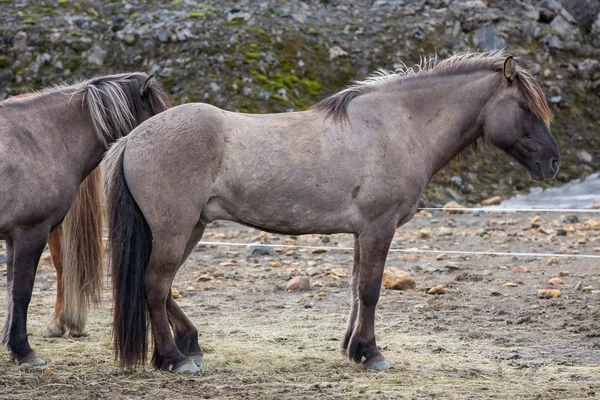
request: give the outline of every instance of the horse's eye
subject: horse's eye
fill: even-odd
[[[520,108],[526,113],[531,113],[531,111],[528,105],[524,104],[520,104]]]

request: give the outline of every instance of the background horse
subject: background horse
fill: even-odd
[[[101,168],[95,168],[84,180],[79,186],[76,198],[61,225],[49,235],[48,242],[52,263],[56,270],[57,278],[57,287],[54,316],[44,332],[44,337],[60,337],[68,331],[70,335],[76,337],[86,334],[87,311],[91,303],[96,304],[100,301],[103,266],[102,219],[101,195]],[[36,95],[36,93],[25,93],[11,98],[6,101]],[[63,246],[67,247],[66,251],[62,250]]]
[[[61,230],[54,231],[50,241],[52,257],[58,272],[58,291],[54,318],[47,329],[51,335],[61,335],[68,327],[74,334],[83,333],[88,303],[99,301],[102,282],[102,231],[99,181],[100,173],[96,168],[109,144],[126,135],[141,122],[168,108],[168,101],[164,90],[143,72],[100,77],[72,85],[62,85],[28,96],[0,103],[0,238],[6,241],[7,263],[8,316],[1,340],[18,364],[41,365],[45,364],[31,348],[27,339],[26,325],[27,309],[31,296],[37,265],[50,233],[63,223]],[[66,301],[62,301],[60,293],[64,290]]]
[[[113,325],[116,356],[124,367],[134,367],[146,360],[146,313],[149,309],[154,345],[153,363],[156,368],[195,372],[203,361],[197,331],[176,304],[170,293],[173,277],[201,237],[207,223],[219,219],[230,220],[267,231],[285,234],[317,234],[352,233],[355,237],[351,308],[348,326],[342,345],[348,357],[370,369],[390,368],[375,344],[375,315],[387,253],[396,229],[414,216],[421,192],[435,173],[481,136],[523,163],[534,180],[550,179],[559,171],[559,149],[549,130],[550,114],[543,92],[533,77],[502,52],[492,53],[469,53],[452,57],[435,66],[392,73],[382,72],[331,97],[305,112],[259,115],[230,113],[205,104],[189,104],[176,107],[139,126],[127,137],[118,141],[108,153],[106,168],[110,244],[115,310]]]

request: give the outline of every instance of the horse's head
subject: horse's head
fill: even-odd
[[[171,106],[166,93],[160,84],[154,80],[152,75],[148,75],[144,73],[132,73],[127,80],[120,81],[127,96],[131,107],[138,124],[163,111]]]
[[[530,177],[536,181],[552,178],[557,174],[559,167],[560,155],[558,146],[549,129],[551,114],[541,88],[530,74],[518,66],[511,56],[505,59],[503,69],[503,79],[495,95],[485,108],[484,123],[484,137],[511,156],[528,169]]]

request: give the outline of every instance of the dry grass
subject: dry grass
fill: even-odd
[[[217,398],[222,399],[364,399],[566,399],[589,398],[600,392],[600,353],[592,340],[559,327],[569,314],[596,307],[595,298],[563,298],[542,303],[527,294],[506,298],[490,297],[488,287],[497,288],[497,282],[467,282],[453,288],[448,282],[449,294],[435,299],[420,292],[386,292],[380,303],[377,325],[378,341],[393,369],[382,373],[367,372],[345,360],[339,350],[348,304],[346,282],[326,287],[327,297],[316,297],[317,288],[308,293],[290,293],[277,289],[284,279],[274,270],[251,276],[255,268],[238,265],[238,269],[248,268],[248,275],[239,279],[214,281],[211,290],[191,289],[196,277],[208,271],[201,259],[218,259],[218,249],[206,249],[188,262],[177,278],[176,285],[183,294],[178,302],[198,328],[207,364],[200,375],[182,376],[148,370],[133,373],[123,372],[113,364],[110,337],[110,299],[106,298],[98,310],[92,311],[88,338],[45,339],[40,335],[51,317],[55,291],[41,289],[54,286],[51,266],[43,267],[38,275],[28,321],[31,343],[54,373],[50,376],[42,376],[41,369],[21,370],[5,355],[0,357],[0,399],[126,399],[130,398],[173,399]],[[542,304],[541,319],[532,324],[516,325],[488,318],[487,314],[503,308],[507,321],[536,304]],[[486,258],[485,268],[506,264],[507,258]],[[5,318],[6,296],[0,287],[0,317]],[[423,274],[418,283],[441,278]],[[582,323],[594,325],[593,312]],[[314,303],[313,308],[303,308],[308,301]],[[232,225],[222,225],[231,232]],[[537,279],[530,275],[521,279]],[[330,257],[349,257],[344,254]]]

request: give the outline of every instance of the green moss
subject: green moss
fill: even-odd
[[[23,23],[21,24],[35,25],[36,23],[36,21],[32,19],[28,18],[29,19],[25,19],[21,21]]]
[[[9,61],[10,61],[9,57],[5,56],[0,56],[0,68],[7,68],[9,65]]]
[[[266,33],[264,29],[259,28],[257,32],[261,35],[263,35],[263,37]]]
[[[300,110],[305,110],[309,108],[309,106],[304,102],[298,99],[293,99],[293,102],[296,108]]]
[[[183,4],[183,0],[173,0],[172,3],[174,5],[179,5]]]
[[[273,99],[286,102],[288,101],[281,96],[277,94],[271,94],[270,98]]]
[[[243,102],[241,106],[240,107],[240,111],[244,113],[256,113],[260,112],[256,109],[251,101],[247,100],[248,101]]]
[[[312,96],[318,96],[321,89],[321,86],[319,82],[313,79],[305,78],[301,78],[300,82],[305,88],[309,93]]]
[[[136,18],[140,16],[141,14],[142,13],[135,11],[137,12],[133,12],[130,16],[133,18]]]
[[[250,63],[252,60],[256,60],[260,59],[261,53],[257,51],[248,50],[245,54],[245,60]]]
[[[75,31],[73,31],[69,33],[70,36],[77,37],[83,37],[83,34],[81,32]]]
[[[188,15],[191,18],[198,18],[203,17],[207,14],[204,12],[189,12]]]

